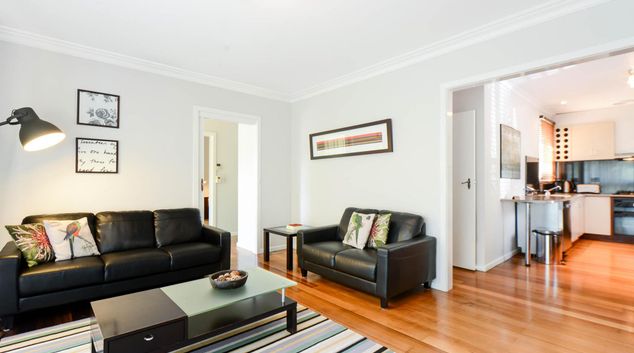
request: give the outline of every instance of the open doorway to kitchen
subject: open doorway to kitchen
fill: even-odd
[[[634,215],[634,211],[622,211],[628,193],[634,194],[634,141],[631,137],[634,124],[634,50],[617,46],[611,50],[599,49],[557,58],[547,64],[527,65],[522,69],[503,71],[448,84],[443,87],[443,123],[447,138],[445,151],[447,196],[448,261],[449,287],[453,281],[453,266],[485,272],[511,259],[523,267],[527,259],[517,253],[528,253],[533,262],[543,254],[537,254],[536,237],[531,237],[532,229],[543,228],[559,233],[563,259],[579,239],[587,247],[589,241],[634,242]],[[533,187],[543,198],[545,191],[551,189],[551,200],[567,200],[538,206],[517,202],[517,198],[526,196],[527,185]],[[470,179],[476,190],[475,222],[471,221],[471,197],[464,192]],[[475,112],[475,149],[465,147],[471,140],[469,112]],[[471,179],[470,159],[474,150],[476,155],[475,178]]]
[[[230,232],[237,238],[237,246],[254,253],[261,247],[259,238],[260,220],[260,121],[259,117],[197,106],[194,110],[194,118],[196,141],[194,148],[196,176],[194,196],[196,203],[200,209],[203,220],[208,224]]]

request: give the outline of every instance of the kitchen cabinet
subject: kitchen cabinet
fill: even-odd
[[[582,235],[586,232],[586,228],[585,201],[585,197],[574,197],[570,203],[570,228],[571,238],[572,244]]]
[[[614,122],[603,122],[597,123],[571,125],[557,125],[555,129],[555,160],[564,162],[569,161],[577,161],[596,160],[613,159],[615,156],[615,136]]]
[[[609,236],[611,235],[611,198],[604,196],[594,196],[586,195],[585,200],[585,233]]]

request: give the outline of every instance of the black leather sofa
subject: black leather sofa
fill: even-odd
[[[425,224],[421,216],[406,213],[383,210],[347,208],[344,212],[339,225],[307,229],[298,232],[298,244],[297,253],[302,276],[306,277],[309,271],[364,292],[380,297],[381,307],[387,308],[390,298],[422,285],[429,289],[432,280],[436,277],[436,238],[425,235]],[[341,243],[347,230],[351,214],[355,212],[370,214],[391,213],[387,245],[377,249],[367,248],[361,250]]]
[[[15,314],[73,302],[102,298],[195,279],[230,267],[231,241],[230,233],[217,228],[202,226],[198,209],[187,208],[166,210],[113,212],[38,215],[25,217],[22,224],[37,223],[43,220],[68,220],[86,217],[101,255],[47,263],[28,268],[14,242],[8,242],[0,252],[0,313],[4,330],[12,327]]]

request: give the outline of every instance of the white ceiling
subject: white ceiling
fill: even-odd
[[[557,114],[613,107],[618,105],[634,103],[634,90],[627,83],[629,69],[634,69],[634,52],[596,60],[521,77],[506,81],[512,86],[551,113]],[[564,100],[568,104],[560,104]]]
[[[290,96],[384,61],[429,46],[465,32],[474,31],[516,15],[532,16],[538,11],[556,13],[559,5],[571,7],[581,3],[598,3],[602,1],[538,0],[442,0],[153,0],[110,0],[106,1],[64,0],[49,1],[33,0],[3,0],[0,5],[0,25],[5,29],[27,31],[29,36],[40,35],[116,53],[267,90]]]

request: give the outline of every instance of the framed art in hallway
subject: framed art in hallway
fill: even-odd
[[[118,173],[119,142],[114,140],[109,140],[86,138],[76,138],[76,173],[97,173],[114,174]]]
[[[521,157],[521,132],[509,126],[501,124],[500,127],[500,178],[507,179],[520,179]]]
[[[310,151],[310,157],[312,160],[319,159],[389,152],[393,152],[392,133],[392,123],[391,119],[383,120],[315,133],[309,135]]]
[[[77,89],[77,124],[113,128],[119,128],[120,114],[120,96],[111,94],[80,89]]]

